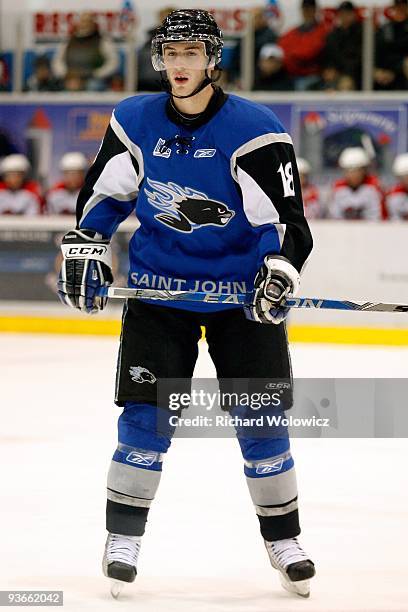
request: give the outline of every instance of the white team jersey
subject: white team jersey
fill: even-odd
[[[343,180],[337,181],[333,188],[332,195],[332,199],[329,205],[329,217],[336,219],[353,219],[380,220],[382,217],[382,202],[383,196],[376,177],[368,176],[360,187],[353,189]]]
[[[51,189],[46,198],[48,213],[57,215],[62,214],[75,214],[77,201],[79,193],[79,190],[75,191],[68,191],[63,184],[59,184],[52,189]]]
[[[312,184],[308,184],[303,187],[302,190],[305,217],[308,219],[313,219],[320,218],[322,215],[320,196],[318,188]]]
[[[389,191],[386,197],[386,204],[388,213],[390,220],[403,220],[408,221],[408,190],[401,185],[396,185]]]
[[[11,191],[2,184],[0,186],[0,214],[11,214],[32,216],[40,214],[41,210],[41,203],[40,198],[33,184],[30,184],[23,188],[15,191]]]

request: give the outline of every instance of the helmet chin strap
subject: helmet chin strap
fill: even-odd
[[[209,77],[207,73],[207,68],[205,71],[205,77],[201,83],[197,86],[191,94],[183,96],[175,95],[177,94],[172,93],[172,88],[170,83],[168,79],[164,77],[161,72],[161,82],[163,87],[173,98],[182,99],[186,99],[195,96],[210,84],[215,82]]]

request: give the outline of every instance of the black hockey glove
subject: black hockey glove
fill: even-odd
[[[281,304],[288,295],[295,295],[299,287],[300,279],[299,274],[292,264],[286,259],[277,255],[267,255],[264,259],[264,263],[255,278],[254,285],[254,294],[253,303],[244,307],[246,318],[260,323],[275,324],[281,323],[286,317],[290,309],[285,307]]]
[[[61,246],[62,253],[64,257],[58,281],[58,295],[64,304],[88,313],[95,313],[104,308],[108,298],[102,298],[96,295],[97,289],[108,286],[113,282],[112,269],[112,259],[111,248],[108,241],[94,231],[90,230],[71,230],[64,236]]]

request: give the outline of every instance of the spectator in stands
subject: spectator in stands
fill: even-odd
[[[18,154],[14,154],[4,157],[0,165],[0,174],[2,179],[0,182],[0,214],[37,215],[41,213],[42,203],[41,193],[39,184],[29,179],[30,164],[28,160],[24,155]]]
[[[275,31],[269,25],[267,16],[267,12],[264,6],[259,6],[251,9],[251,15],[254,33],[254,82],[257,83],[259,78],[259,62],[261,49],[268,44],[276,44],[278,36]],[[229,80],[235,83],[239,88],[241,75],[241,39],[239,39],[233,53],[228,71],[228,76]]]
[[[267,14],[264,6],[260,6],[252,9],[252,19],[254,31],[255,53],[255,61],[259,60],[260,51],[264,45],[276,43],[278,37],[275,31],[270,26],[267,18]]]
[[[333,92],[338,90],[342,85],[342,80],[339,76],[337,70],[331,67],[327,67],[322,69],[320,76],[318,78],[308,89],[312,91],[318,91]],[[350,88],[353,89],[353,86]]]
[[[68,74],[77,76],[83,83],[83,87],[88,90],[101,91],[107,88],[107,80],[117,72],[119,65],[119,57],[116,49],[111,40],[100,32],[98,25],[92,13],[83,12],[68,41],[60,46],[54,57],[52,65],[54,74],[58,77],[64,79]]]
[[[394,0],[394,4],[392,8],[392,19],[379,29],[376,39],[376,51],[374,77],[375,90],[404,90],[408,89],[408,0]]]
[[[386,196],[386,206],[388,214],[388,218],[391,220],[403,220],[408,221],[408,153],[404,153],[396,157],[393,166],[393,172],[398,181],[388,192]]]
[[[310,180],[311,170],[310,164],[305,158],[297,158],[297,162],[302,192],[302,196],[304,205],[305,217],[308,219],[322,218],[322,213],[319,190]]]
[[[355,89],[355,81],[351,76],[344,74],[338,78],[336,86],[336,90],[339,91],[354,91]]]
[[[279,38],[278,44],[283,48],[285,56],[285,66],[289,74],[294,80],[294,85],[296,90],[303,91],[309,89],[319,81],[319,77],[328,30],[326,25],[318,19],[318,13],[316,0],[302,0],[301,7],[303,17],[303,21],[301,25],[289,31]]]
[[[142,47],[138,51],[137,55],[138,61],[138,74],[137,72],[138,82],[137,89],[140,91],[161,91],[162,88],[158,74],[153,68],[151,58],[151,42],[153,35],[159,24],[160,26],[165,18],[176,9],[173,7],[168,6],[160,10],[158,14],[157,25],[148,31],[146,40]]]
[[[293,90],[293,83],[284,66],[284,54],[282,48],[274,44],[266,44],[261,48],[259,56],[257,75],[254,88],[258,90],[283,91]]]
[[[89,166],[87,159],[81,152],[67,152],[60,160],[59,168],[62,174],[62,180],[52,187],[46,196],[46,204],[47,212],[54,215],[65,214],[75,214],[77,199],[81,188],[84,182],[86,172]]]
[[[344,1],[337,7],[337,16],[338,26],[333,29],[328,35],[324,52],[324,68],[334,71],[336,78],[339,79],[343,76],[347,76],[353,81],[353,85],[352,89],[361,89],[362,55],[362,25],[358,18],[355,6],[351,1]]]
[[[64,79],[64,90],[68,92],[76,92],[85,90],[86,81],[79,75],[75,73],[68,72]]]
[[[371,161],[366,151],[361,147],[351,147],[343,150],[339,158],[339,167],[344,171],[344,178],[335,182],[329,208],[329,216],[334,219],[367,220],[379,220],[383,218],[383,194],[377,177],[369,172]]]
[[[10,89],[10,85],[9,72],[7,64],[5,59],[0,55],[0,92],[9,91]]]
[[[60,79],[58,79],[53,75],[49,58],[46,56],[38,56],[34,62],[34,71],[27,81],[26,87],[26,91],[60,91],[63,89],[63,85]]]
[[[115,92],[123,92],[125,88],[125,84],[123,76],[120,74],[116,74],[110,79],[109,90]]]

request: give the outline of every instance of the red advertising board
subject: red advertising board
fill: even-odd
[[[75,12],[37,12],[33,14],[33,38],[36,43],[45,43],[58,42],[66,39],[74,27],[79,14]],[[134,12],[124,11],[103,11],[99,12],[92,12],[96,19],[101,31],[108,33],[114,40],[121,40],[125,39],[128,33],[133,30],[136,24],[136,17]]]

